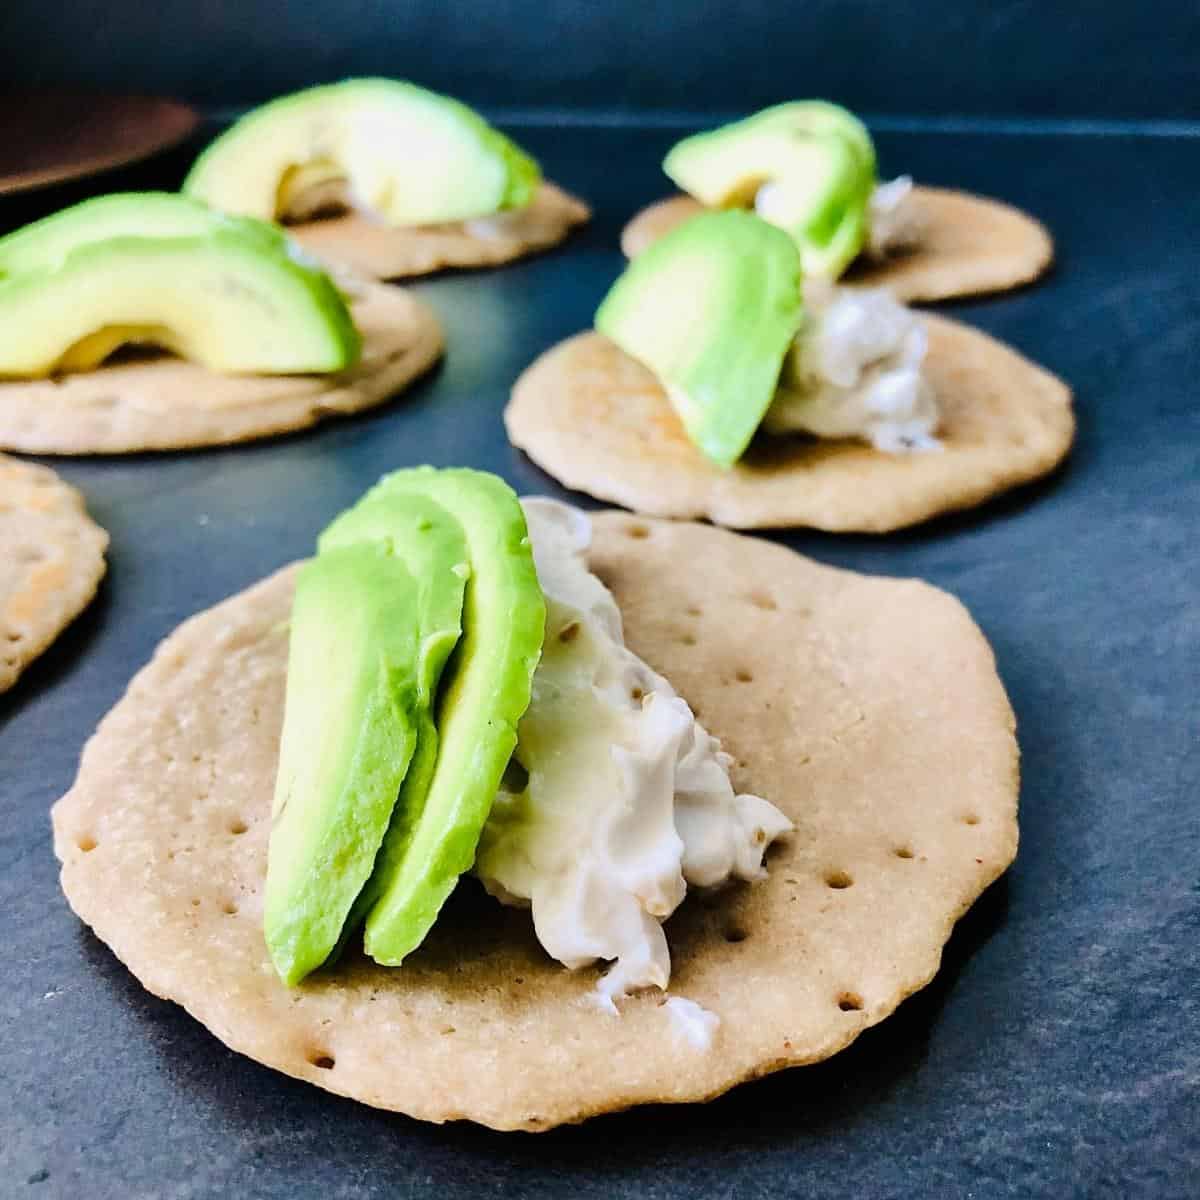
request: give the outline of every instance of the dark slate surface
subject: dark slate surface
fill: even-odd
[[[151,999],[70,914],[58,890],[46,810],[71,781],[81,744],[154,646],[179,621],[307,550],[319,528],[387,468],[427,460],[492,468],[526,491],[553,487],[504,442],[499,416],[511,380],[536,353],[583,326],[620,264],[614,243],[623,218],[664,189],[655,165],[671,134],[613,130],[530,131],[524,138],[556,177],[594,200],[598,220],[562,251],[497,272],[444,277],[415,285],[445,320],[450,355],[436,375],[390,409],[303,435],[239,450],[58,464],[112,534],[111,574],[98,603],[0,705],[0,899],[6,950],[0,1005],[0,1196],[35,1197],[588,1197],[1195,1197],[1199,1176],[1200,832],[1196,703],[1200,640],[1196,558],[1200,263],[1191,212],[1200,182],[1200,142],[1172,139],[911,135],[882,138],[885,166],[1007,197],[1045,218],[1060,238],[1060,266],[1048,281],[1023,293],[956,307],[956,314],[997,334],[1074,382],[1082,424],[1076,453],[1058,478],[980,511],[883,539],[798,534],[784,540],[819,559],[871,572],[923,576],[961,596],[992,640],[1019,719],[1024,762],[1021,852],[1015,869],[961,922],[936,982],[835,1061],[744,1087],[710,1107],[641,1111],[538,1137],[426,1126],[339,1100],[235,1056],[174,1006]],[[115,182],[175,182],[184,156]],[[59,193],[0,209],[7,225],[69,195]]]
[[[146,0],[5,0],[0,9],[0,44],[21,47],[7,61],[3,79],[161,90],[209,105],[256,102],[288,90],[348,74],[378,73],[410,78],[477,104],[550,107],[742,111],[802,94],[834,97],[859,111],[987,116],[1199,119],[1200,6],[1193,0],[811,0],[796,4],[771,0],[591,0],[491,0],[487,3],[450,3],[440,0],[222,0],[147,4]]]

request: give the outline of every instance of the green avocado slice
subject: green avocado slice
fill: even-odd
[[[0,377],[41,377],[55,372],[93,370],[122,345],[133,342],[154,344],[216,371],[265,374],[337,372],[355,363],[362,343],[344,299],[326,273],[268,244],[227,229],[200,235],[163,237],[116,236],[77,245],[52,269],[27,271],[0,278]]]
[[[786,353],[803,319],[800,255],[791,239],[772,225],[746,212],[727,211],[697,215],[654,243],[627,266],[598,309],[594,325],[627,353],[649,367],[664,385],[691,439],[711,461],[728,468],[742,455],[773,399]]]
[[[465,104],[404,81],[366,77],[310,88],[278,99],[250,112],[214,141],[198,158],[184,182],[184,191],[224,210],[271,220],[282,219],[301,188],[336,181],[345,182],[356,203],[390,225],[403,225],[463,220],[527,205],[540,182],[540,170],[534,160]]]
[[[710,207],[757,207],[759,215],[789,232],[800,248],[804,273],[836,279],[860,252],[867,236],[867,211],[875,180],[875,151],[866,127],[847,110],[816,100],[780,105],[718,129],[686,138],[671,149],[663,163],[665,171],[679,186]]]
[[[439,743],[425,802],[419,813],[400,813],[371,886],[380,896],[365,920],[364,947],[380,964],[397,965],[422,942],[461,874],[470,868],[501,777],[516,744],[516,726],[529,704],[533,672],[539,659],[544,631],[545,604],[535,569],[523,512],[513,491],[498,477],[467,469],[438,470],[424,467],[398,471],[382,479],[363,504],[412,495],[429,497],[454,516],[465,535],[471,570],[464,594],[462,637],[446,668],[435,710]]]
[[[380,542],[404,562],[415,579],[418,591],[419,658],[417,675],[422,701],[432,708],[442,670],[462,631],[463,597],[470,571],[467,543],[461,525],[443,506],[421,493],[390,493],[375,488],[355,505],[332,522],[318,538],[319,555],[341,546],[364,542]]]
[[[422,493],[373,492],[331,524],[319,539],[319,553],[324,554],[339,546],[370,540],[385,545],[406,564],[418,587],[418,680],[417,744],[373,872],[356,901],[344,931],[345,938],[359,926],[402,861],[414,831],[423,815],[438,756],[439,736],[433,715],[437,691],[445,663],[461,637],[464,594],[470,572],[467,545],[461,524],[444,508]]]
[[[269,954],[280,977],[290,987],[325,962],[337,944],[354,902],[371,874],[417,739],[418,588],[406,566],[381,543],[358,543],[335,547],[307,563],[298,574],[292,610],[285,709],[268,857],[264,926]]]
[[[175,193],[158,192],[114,193],[86,200],[16,230],[0,240],[0,276],[58,268],[68,255],[82,246],[118,237],[169,238],[198,236],[220,232],[238,234],[257,241],[280,254],[288,252],[288,242],[281,230],[267,223],[217,212],[195,199]]]
[[[825,100],[788,101],[765,109],[744,120],[766,127],[776,126],[797,132],[820,136],[834,134],[843,137],[855,152],[862,166],[874,180],[877,169],[877,159],[873,140],[866,126],[855,114],[841,106]]]

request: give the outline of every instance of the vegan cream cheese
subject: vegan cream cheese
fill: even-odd
[[[769,433],[805,432],[824,438],[859,438],[886,452],[937,448],[936,433],[940,416],[935,394],[921,371],[927,348],[927,334],[919,316],[882,289],[809,288],[804,323],[784,362],[777,394],[762,423]]]
[[[768,846],[793,826],[777,808],[758,796],[735,794],[727,772],[731,761],[669,684],[625,645],[620,612],[612,595],[585,563],[592,528],[585,513],[554,501],[530,498],[523,503],[547,613],[543,655],[533,678],[532,702],[520,723],[514,758],[481,839],[474,869],[488,891],[504,903],[530,906],[537,937],[549,954],[572,969],[601,960],[613,964],[597,985],[600,1001],[615,1010],[615,1000],[637,989],[669,986],[671,963],[662,923],[682,903],[688,886],[713,887],[733,879],[754,880],[764,877],[763,856]],[[691,1033],[712,1027],[688,1009]]]
[[[666,999],[664,1006],[672,1022],[675,1032],[695,1050],[708,1050],[720,1025],[720,1017],[691,1000],[681,996],[671,996]]]
[[[868,237],[864,252],[869,258],[880,259],[913,248],[919,243],[924,232],[924,222],[913,193],[913,182],[910,176],[904,175],[885,183],[875,185],[868,202]]]

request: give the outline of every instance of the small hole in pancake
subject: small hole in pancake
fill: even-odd
[[[642,540],[650,537],[650,531],[648,527],[644,525],[639,524],[628,526],[626,530],[628,536],[633,539],[638,540]]]
[[[701,608],[695,605],[691,605],[686,608],[687,615],[694,617],[699,617],[703,614]]]
[[[239,818],[235,818],[229,825],[229,831],[231,835],[238,836],[247,832],[248,827],[246,823]]]
[[[962,819],[965,824],[973,826],[980,823],[979,815],[971,813],[972,814],[966,814]]]
[[[682,644],[688,646],[694,646],[698,643],[695,635],[688,633],[684,633],[679,639]]]
[[[895,856],[901,859],[910,860],[915,857],[914,852],[910,846],[901,846],[896,848],[894,852]]]
[[[755,606],[766,611],[773,611],[777,610],[778,606],[775,600],[767,593],[759,591],[750,594],[750,602]]]
[[[747,930],[740,926],[736,925],[732,925],[726,928],[724,935],[726,941],[732,944],[736,944],[746,941],[749,935]]]
[[[309,1061],[311,1065],[323,1070],[329,1070],[334,1068],[335,1064],[335,1059],[332,1055],[322,1052],[317,1052],[309,1056]]]
[[[858,994],[846,991],[840,994],[837,999],[837,1003],[840,1010],[844,1012],[860,1011],[863,1007],[863,1000]]]
[[[77,845],[80,850],[85,853],[93,851],[97,846],[95,838],[90,835],[81,835],[77,841]]]
[[[22,632],[13,630],[7,633],[6,636],[7,641],[11,643],[18,643],[23,639],[24,635]]]
[[[744,668],[737,670],[735,677],[738,682],[745,683],[753,682],[753,674],[748,670]]]
[[[225,901],[222,906],[222,912],[227,915],[235,915],[239,912],[237,904],[232,901]]]
[[[446,1036],[456,1034],[456,1028],[452,1025],[445,1025],[440,1030],[441,1035]]]
[[[190,902],[192,907],[198,907],[202,904],[200,898],[193,898]]]
[[[850,875],[843,871],[834,871],[827,875],[825,881],[828,887],[832,889],[839,890],[847,889],[852,886],[854,881]]]

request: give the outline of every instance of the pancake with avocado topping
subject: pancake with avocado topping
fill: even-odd
[[[270,967],[262,926],[271,787],[278,765],[295,569],[287,569],[186,623],[163,644],[86,748],[76,784],[52,811],[69,903],[152,992],[182,1004],[227,1044],[281,1071],[370,1104],[434,1121],[469,1119],[497,1128],[538,1130],[636,1104],[704,1100],[765,1072],[821,1060],[843,1048],[933,976],[954,922],[1012,859],[1016,846],[1017,757],[1013,718],[987,644],[958,601],[921,583],[863,576],[819,566],[783,548],[707,527],[609,514],[596,515],[587,565],[611,591],[626,645],[720,741],[728,788],[770,801],[796,829],[769,853],[765,878],[682,904],[665,930],[671,958],[670,998],[653,988],[619,999],[619,1015],[596,1001],[596,972],[563,969],[534,937],[540,916],[498,904],[470,882],[462,882],[421,945],[396,968],[370,962],[351,942],[340,960],[288,990]],[[553,628],[556,686],[572,687],[570,662],[592,663],[591,629]],[[581,581],[565,591],[547,575],[548,593],[611,632],[601,593]],[[493,861],[492,887],[521,886],[515,858]],[[552,736],[556,709],[547,694],[536,734]],[[532,741],[520,752],[532,784],[540,762]],[[650,863],[614,828],[624,861]],[[637,887],[648,910],[663,911],[656,892]],[[525,784],[516,770],[502,790],[517,798]],[[183,826],[189,853],[176,852]]]
[[[129,193],[87,200],[0,240],[0,447],[34,454],[121,453],[230,443],[306,427],[327,416],[380,404],[432,365],[441,352],[441,333],[433,314],[413,297],[345,276],[335,281],[277,228],[251,218],[225,216],[190,198],[162,193]]]
[[[885,532],[974,504],[1050,472],[1065,456],[1075,436],[1070,391],[1063,383],[992,339],[957,323],[911,312],[884,290],[860,291],[802,278],[802,254],[785,232],[747,212],[704,212],[673,230],[627,266],[595,313],[596,332],[578,335],[543,353],[517,380],[504,418],[511,442],[564,485],[657,517],[701,517],[737,528],[807,525],[833,531]]]
[[[497,265],[556,244],[590,215],[586,205],[543,180],[537,162],[470,108],[453,99],[400,80],[367,77],[306,89],[273,101],[246,114],[199,155],[185,182],[184,191],[219,209],[287,223],[298,242],[326,262],[378,279],[403,278],[442,269]]]
[[[1053,259],[1053,242],[1039,221],[1003,203],[962,192],[913,184],[907,176],[879,183],[874,145],[864,124],[849,111],[825,101],[796,101],[777,105],[725,126],[683,139],[667,153],[663,169],[685,194],[651,204],[628,223],[621,237],[622,250],[631,258],[706,208],[750,207],[792,235],[803,255],[806,274],[842,279],[848,287],[885,287],[900,301],[928,301],[1005,290],[1030,282],[1045,272]]]

